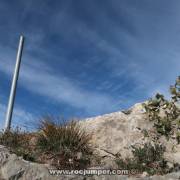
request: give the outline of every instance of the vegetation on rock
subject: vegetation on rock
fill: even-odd
[[[92,150],[90,146],[91,135],[86,133],[75,120],[68,123],[55,124],[53,120],[51,119],[46,119],[41,122],[40,131],[39,136],[38,134],[37,145],[38,149],[47,157],[52,160],[52,164],[59,168],[74,168],[72,169],[86,167],[90,164],[90,159],[92,155]]]
[[[156,142],[146,143],[141,147],[132,146],[132,150],[133,158],[127,158],[123,159],[121,156],[117,156],[115,160],[119,168],[126,169],[135,169],[141,172],[146,171],[149,175],[158,174],[164,174],[169,172],[179,166],[179,164],[175,164],[171,168],[167,166],[167,162],[164,158],[163,155],[165,151],[165,147],[157,141],[161,136],[165,136],[167,139],[175,137],[178,145],[180,142],[180,86],[180,75],[176,81],[174,86],[170,86],[170,90],[172,97],[169,101],[164,98],[164,96],[158,93],[156,96],[145,103],[143,103],[143,107],[144,107],[149,120],[154,122],[154,126],[156,130],[157,134],[156,135],[157,137]],[[143,128],[142,132],[145,138],[150,138],[149,136],[148,130],[144,129]]]
[[[150,99],[148,102],[143,104],[150,121],[154,121],[154,125],[158,133],[167,137],[168,138],[171,136],[176,136],[177,142],[180,143],[180,110],[179,106],[180,100],[180,76],[179,76],[176,81],[175,85],[170,87],[170,91],[172,95],[172,97],[169,101],[165,99],[163,95],[159,94],[156,94],[155,98]]]
[[[19,156],[21,156],[26,160],[35,161],[35,156],[32,150],[32,148],[30,144],[31,134],[23,131],[19,128],[18,127],[13,130],[9,131],[3,132],[0,133],[0,145],[4,145],[5,146],[10,150],[10,152],[14,153]]]
[[[154,144],[154,145],[150,143],[146,143],[141,147],[132,146],[133,150],[132,151],[134,157],[132,158],[128,158],[124,159],[120,156],[115,159],[115,161],[117,164],[119,168],[129,170],[134,169],[140,172],[141,173],[145,171],[150,175],[157,174],[164,174],[168,172],[168,169],[167,162],[164,160],[163,155],[165,151],[165,147],[159,144]]]
[[[24,132],[17,128],[14,130],[0,133],[0,144],[8,147],[10,151],[27,160],[50,164],[61,169],[82,169],[92,166],[92,160],[96,158],[93,153],[93,148],[90,143],[92,139],[92,135],[83,130],[83,129],[77,121],[62,122],[58,124],[52,117],[48,117],[41,120],[39,130],[35,133],[30,133]],[[153,122],[155,130],[153,131],[158,138],[162,136],[169,138],[177,138],[173,141],[177,144],[180,143],[180,108],[179,104],[180,98],[180,77],[178,77],[174,86],[169,87],[172,95],[171,100],[166,100],[162,94],[158,94],[147,102],[143,104],[144,107],[149,120]],[[156,174],[164,174],[173,170],[168,167],[167,162],[163,156],[166,148],[158,141],[154,141],[150,143],[142,143],[142,146],[131,146],[132,150],[133,158],[122,158],[120,154],[118,153],[115,160],[119,168],[128,170],[135,169],[141,172],[146,171],[149,175]],[[151,139],[151,134],[147,129],[143,129],[144,139]],[[123,112],[127,115],[131,114],[132,109]],[[102,159],[98,159],[100,165]],[[176,164],[177,168],[180,164]]]
[[[40,131],[34,133],[22,132],[18,127],[14,130],[0,133],[0,144],[6,146],[11,152],[23,157],[26,160],[34,161],[42,163],[48,163],[58,168],[68,168],[66,169],[74,168],[72,169],[84,168],[88,166],[92,157],[92,149],[89,142],[91,138],[91,135],[86,133],[80,126],[76,121],[67,122],[67,123],[64,122],[60,124],[55,124],[52,118],[46,118],[40,122]],[[34,142],[31,141],[34,137]]]

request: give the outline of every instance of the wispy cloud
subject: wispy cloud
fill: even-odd
[[[116,41],[109,40],[109,36],[112,36],[112,34],[108,34],[103,37],[101,32],[96,29],[94,30],[90,29],[85,26],[80,26],[79,31],[87,40],[93,42],[93,45],[98,49],[103,52],[106,56],[99,57],[97,58],[102,59],[101,63],[106,66],[111,74],[111,78],[124,78],[121,83],[127,85],[126,90],[131,94],[141,91],[144,97],[149,97],[153,95],[158,92],[165,94],[168,98],[169,95],[168,90],[170,84],[174,83],[175,78],[179,75],[180,62],[179,59],[179,51],[177,51],[178,46],[176,38],[180,39],[177,33],[178,29],[177,26],[179,14],[177,8],[174,3],[168,11],[168,15],[164,17],[160,15],[155,21],[150,20],[157,17],[151,13],[159,13],[157,10],[149,9],[147,5],[142,11],[135,7],[130,5],[126,12],[131,18],[131,23],[135,25],[132,28],[137,32],[132,35],[127,30],[122,32],[120,28],[118,29],[118,25],[116,24],[111,28],[114,33],[112,37],[116,37]],[[133,83],[134,85],[133,89],[128,89],[128,85],[126,84],[126,80],[128,80],[128,83]],[[106,18],[107,13],[104,18],[107,24],[108,20]],[[118,89],[118,85],[112,88],[114,89]],[[171,25],[167,27],[167,21]],[[163,8],[163,15],[165,12]],[[171,28],[175,26],[177,28]],[[160,3],[158,6],[162,5]],[[142,12],[143,10],[143,15],[142,17]],[[144,10],[147,9],[147,12]],[[157,39],[154,37],[157,36]],[[124,95],[126,94],[124,91]],[[103,89],[103,83],[102,86]]]
[[[18,107],[15,108],[13,114],[13,118],[12,127],[19,127],[25,130],[32,130],[36,128],[38,124],[37,123],[37,117],[36,117],[30,113],[24,110],[24,108],[18,106]],[[5,122],[5,118],[6,110],[7,109],[6,105],[2,104],[0,104],[0,130],[4,129]]]
[[[180,12],[179,9],[180,1],[174,1],[170,3],[166,0],[160,0],[154,3],[146,1],[141,2],[125,0],[120,1],[112,0],[101,3],[97,1],[87,0],[88,1],[79,0],[78,2],[70,1],[54,1],[49,4],[49,0],[43,1],[35,1],[31,0],[26,3],[22,0],[18,0],[18,5],[4,1],[0,7],[1,12],[4,16],[0,16],[1,34],[0,50],[1,54],[0,59],[0,71],[7,77],[12,77],[13,69],[15,61],[16,51],[15,42],[20,32],[24,32],[27,40],[20,76],[19,87],[28,91],[39,99],[42,97],[58,104],[58,106],[67,106],[73,111],[85,111],[86,116],[105,113],[132,105],[138,101],[144,101],[158,91],[168,96],[168,88],[174,81],[179,72],[180,64],[179,58],[180,54],[179,21]],[[49,110],[53,108],[47,103]],[[29,102],[32,99],[27,98]]]
[[[92,92],[85,90],[78,86],[69,79],[65,77],[59,73],[58,74],[54,74],[53,70],[46,64],[39,59],[37,59],[34,57],[25,55],[20,74],[19,85],[30,91],[38,94],[45,97],[45,98],[49,98],[56,102],[62,103],[66,103],[70,106],[77,108],[83,109],[88,112],[94,112],[94,113],[110,111],[114,108],[114,102],[115,102],[113,98],[106,94],[101,94],[96,92]],[[8,76],[13,73],[13,68],[14,64],[12,59],[10,59],[7,55],[1,58],[0,65],[0,71],[4,73]]]

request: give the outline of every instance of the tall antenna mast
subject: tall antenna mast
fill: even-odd
[[[23,49],[24,41],[24,37],[22,36],[20,36],[19,45],[16,59],[16,63],[13,77],[11,88],[9,99],[7,110],[5,124],[5,131],[6,131],[10,130],[11,126],[11,122],[12,118],[13,110],[15,98],[17,85],[19,73],[21,62],[22,53]]]

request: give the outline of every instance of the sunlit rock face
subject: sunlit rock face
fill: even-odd
[[[132,150],[131,146],[134,145],[140,146],[147,142],[153,143],[157,141],[159,143],[163,144],[166,148],[165,158],[166,158],[173,163],[180,162],[180,147],[177,143],[176,139],[171,138],[168,140],[163,136],[156,140],[157,133],[153,125],[153,121],[149,121],[146,114],[144,109],[142,103],[135,104],[131,109],[126,111],[116,112],[86,119],[84,121],[80,121],[80,123],[87,132],[92,133],[92,144],[96,149],[102,156],[108,152],[110,152],[109,155],[120,153],[124,158],[132,156],[131,150]],[[143,132],[147,131],[149,135],[147,138]]]

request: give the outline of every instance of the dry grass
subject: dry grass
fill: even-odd
[[[43,120],[42,120],[40,124],[40,132],[37,141],[37,146],[40,151],[44,153],[44,157],[47,157],[54,166],[61,168],[76,168],[85,167],[89,165],[90,163],[90,158],[92,155],[92,150],[90,146],[91,135],[87,134],[80,126],[77,121],[64,122],[60,124],[54,123],[53,119],[51,118],[47,118]]]
[[[28,133],[23,131],[19,128],[17,126],[17,128],[10,130],[12,131],[1,132],[0,137],[0,144],[6,146],[10,151],[11,152],[17,154],[18,156],[22,156],[25,160],[28,160],[35,161],[35,158],[32,149],[30,142],[31,137],[31,133]]]
[[[57,124],[52,117],[41,119],[38,131],[34,133],[29,133],[21,131],[21,129],[17,128],[8,132],[0,133],[0,144],[6,146],[11,152],[23,157],[26,161],[27,160],[43,163],[48,163],[58,168],[75,169],[89,167],[93,152],[93,151],[90,145],[91,135],[86,133],[81,127],[77,121],[64,122]]]

